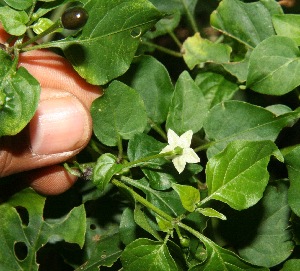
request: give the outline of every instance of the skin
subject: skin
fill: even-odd
[[[29,124],[22,132],[15,136],[5,137],[0,138],[0,177],[10,176],[13,175],[12,179],[17,180],[17,186],[29,185],[42,194],[50,195],[54,195],[62,193],[67,190],[73,185],[77,178],[67,173],[65,169],[59,164],[71,159],[85,147],[89,141],[92,133],[92,123],[89,109],[93,101],[103,93],[100,87],[91,85],[79,76],[73,68],[64,58],[46,50],[37,50],[21,54],[19,66],[25,67],[39,82],[42,90],[38,109],[35,115]],[[0,28],[0,42],[4,43],[9,36]],[[57,123],[52,120],[56,113]],[[10,189],[9,185],[3,187],[9,191]]]

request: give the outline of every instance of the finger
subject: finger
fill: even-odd
[[[62,193],[66,191],[74,184],[77,179],[77,177],[68,173],[62,166],[54,165],[54,166],[43,168],[43,170],[36,170],[28,172],[24,176],[31,187],[36,191],[42,194],[49,195],[57,195]]]
[[[77,97],[89,108],[94,99],[98,98],[102,93],[102,89],[98,86],[96,86],[89,84],[81,77],[77,73],[66,59],[58,55],[46,50],[39,50],[21,54],[20,59],[19,65],[25,67],[40,83],[42,88],[49,88],[60,89],[64,91],[67,91]]]
[[[56,164],[60,163],[69,159],[75,155],[86,146],[90,138],[92,130],[92,123],[89,111],[81,102],[78,98],[71,94],[51,89],[46,89],[42,92],[40,104],[37,111],[30,123],[21,133],[13,137],[4,137],[0,138],[0,176],[5,176],[24,171]]]

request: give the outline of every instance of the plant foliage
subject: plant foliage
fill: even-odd
[[[300,267],[299,240],[300,192],[299,103],[300,67],[299,63],[300,21],[296,8],[284,8],[275,0],[244,1],[238,0],[207,1],[201,0],[28,0],[24,1],[0,0],[0,22],[11,38],[0,48],[0,122],[0,136],[15,136],[29,123],[38,106],[40,86],[36,79],[24,68],[18,66],[20,54],[27,51],[47,48],[59,50],[70,62],[78,73],[91,84],[104,86],[104,94],[93,102],[91,107],[94,135],[89,145],[74,162],[66,164],[66,169],[81,178],[71,190],[60,196],[45,197],[28,188],[17,192],[0,204],[0,270],[73,270],[90,271],[106,269],[132,271],[152,270],[156,271],[177,270],[201,271],[270,270],[297,271]],[[79,6],[88,12],[88,20],[83,27],[70,31],[64,29],[61,20],[51,20],[70,6]],[[56,260],[48,260],[47,253],[51,253]],[[1,189],[6,189],[4,180]]]

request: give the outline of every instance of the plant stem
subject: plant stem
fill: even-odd
[[[152,160],[160,158],[174,156],[182,154],[182,148],[178,147],[176,147],[173,151],[162,153],[156,154],[151,156],[143,157],[137,160],[127,163],[126,166],[127,168],[131,168]]]
[[[156,213],[158,215],[164,219],[170,222],[174,221],[173,220],[173,217],[170,216],[164,212],[148,201],[137,193],[132,189],[123,183],[113,178],[112,183],[118,187],[122,188],[128,191],[134,198],[136,200],[146,207],[146,208],[150,209]]]
[[[162,138],[166,141],[168,140],[167,137],[166,133],[163,130],[159,125],[155,123],[152,119],[148,118],[148,123],[150,124],[151,128],[153,128],[158,134],[162,136]]]
[[[142,40],[139,42],[142,44],[147,45],[154,48],[159,50],[170,55],[172,55],[172,56],[181,58],[183,55],[180,53],[173,50],[171,50],[162,46],[149,42]]]
[[[122,137],[120,136],[119,135],[117,144],[118,150],[118,162],[120,162],[123,158],[123,146]]]
[[[172,31],[168,31],[168,33],[175,43],[176,43],[180,50],[181,50],[182,46],[182,44],[177,37]]]
[[[216,143],[214,142],[208,142],[208,143],[201,145],[195,148],[194,149],[195,152],[199,152],[200,151],[205,150],[214,145]]]
[[[34,12],[34,11],[36,4],[37,0],[33,0],[33,2],[30,10],[28,14],[29,18],[31,18]],[[32,23],[30,20],[30,25]]]
[[[58,20],[51,26],[43,32],[35,36],[19,46],[18,49],[23,49],[21,50],[26,51],[22,48],[24,48],[29,45],[33,43],[47,35],[53,32],[59,28],[63,26],[61,26],[61,22],[62,21]]]
[[[203,235],[197,231],[192,228],[181,222],[178,222],[177,225],[182,228],[194,235],[194,236],[200,240],[204,243],[208,242],[207,241],[207,238]]]
[[[187,5],[186,0],[181,0],[182,3],[185,9],[187,17],[190,23],[192,28],[195,33],[199,32],[199,30],[197,26],[197,24],[192,13],[190,11]]]

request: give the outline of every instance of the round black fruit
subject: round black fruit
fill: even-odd
[[[62,14],[61,21],[64,28],[71,30],[75,30],[80,28],[84,26],[86,23],[88,19],[88,15],[87,11],[84,8],[80,7],[73,7],[68,9]]]

